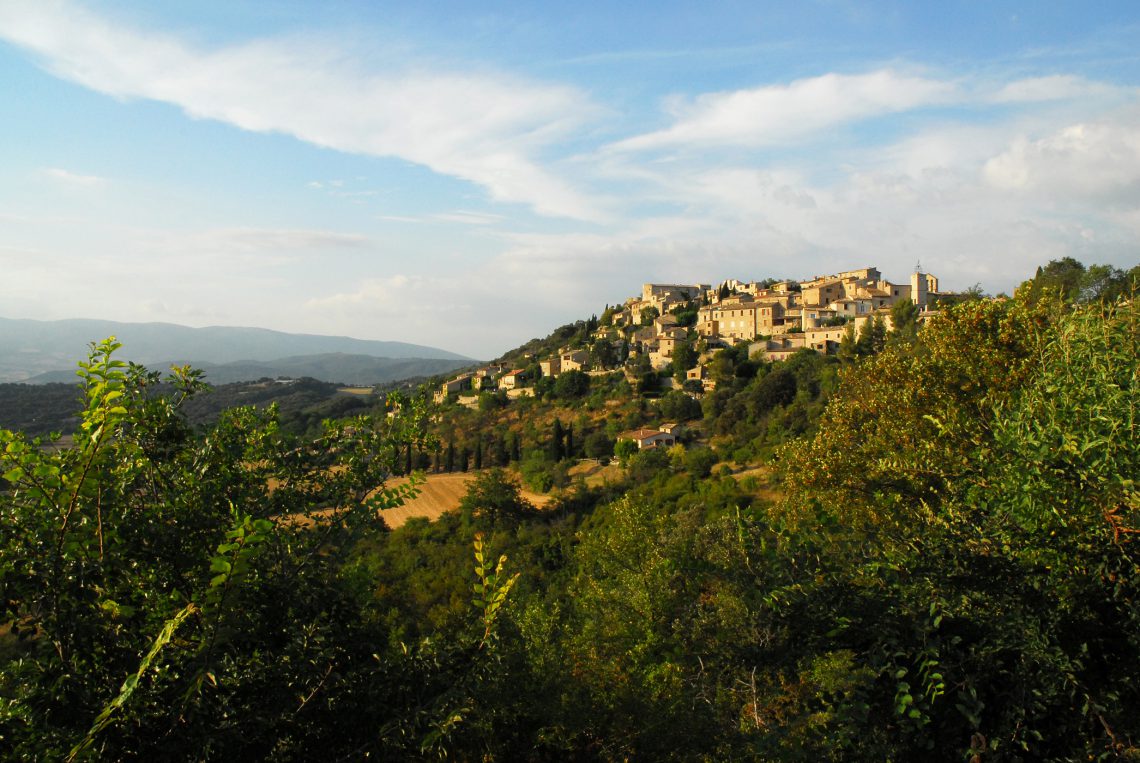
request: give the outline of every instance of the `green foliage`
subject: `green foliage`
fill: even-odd
[[[613,454],[624,466],[638,451],[638,446],[635,441],[628,439],[618,439],[613,448]]]
[[[393,639],[366,581],[354,573],[361,543],[382,541],[386,534],[376,510],[396,506],[416,488],[378,489],[404,452],[403,443],[423,442],[422,409],[417,401],[399,400],[402,416],[373,421],[361,417],[326,424],[315,440],[295,439],[281,432],[272,410],[238,409],[227,412],[216,426],[198,435],[185,424],[181,406],[203,387],[198,373],[178,368],[159,387],[158,375],[115,360],[116,341],[97,344],[80,368],[85,402],[72,445],[49,447],[11,431],[0,431],[0,471],[8,487],[0,496],[0,624],[4,625],[0,695],[0,734],[7,757],[56,760],[65,757],[148,758],[173,749],[191,749],[202,759],[249,759],[420,755],[479,728],[478,712],[463,712],[489,658],[471,659],[487,639],[486,618],[441,644],[404,645]],[[501,605],[506,589],[493,582],[491,599]]]
[[[681,422],[699,418],[702,413],[700,404],[692,397],[681,390],[672,390],[661,397],[657,402],[657,407],[662,419]]]
[[[589,391],[590,379],[588,375],[578,370],[569,370],[558,375],[554,382],[552,390],[554,396],[559,399],[570,400],[581,397]]]
[[[492,571],[485,563],[483,535],[477,532],[474,539],[475,573],[478,580],[473,586],[475,597],[472,604],[481,611],[484,628],[480,648],[486,645],[494,633],[494,627],[500,611],[511,589],[521,573],[515,573],[512,577],[502,580],[504,566],[507,559],[506,555],[501,555]]]
[[[917,334],[918,326],[919,308],[913,301],[907,299],[896,302],[891,309],[892,331],[892,337],[900,341],[912,341]]]
[[[917,349],[891,349],[846,377],[814,440],[789,447],[783,458],[788,499],[781,508],[787,553],[805,575],[782,590],[777,611],[794,620],[799,643],[839,644],[858,656],[851,669],[872,671],[877,681],[862,691],[872,728],[892,730],[873,740],[883,757],[905,757],[925,749],[1049,759],[1134,753],[1136,689],[1140,660],[1136,659],[1138,555],[1131,536],[1140,520],[1132,476],[1140,466],[1133,430],[1137,403],[1135,377],[1140,348],[1134,307],[1059,313],[1017,302],[972,302],[955,307],[919,334]],[[810,660],[815,649],[786,643],[781,648]]]
[[[674,377],[683,382],[687,371],[697,365],[698,358],[698,354],[689,341],[682,341],[677,344],[674,350],[671,365]]]
[[[534,506],[521,497],[518,484],[501,468],[492,468],[481,472],[469,483],[467,491],[460,502],[459,509],[461,513],[483,520],[491,524],[501,521],[516,521],[536,511]]]
[[[1089,303],[1098,302],[1110,304],[1118,299],[1134,294],[1140,282],[1140,264],[1127,271],[1105,265],[1092,265],[1087,268],[1080,262],[1068,256],[1058,260],[1052,260],[1045,266],[1038,269],[1034,278],[1022,284],[1017,293],[1032,304],[1046,297],[1058,298],[1067,303]]]

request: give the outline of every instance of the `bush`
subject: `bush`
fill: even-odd
[[[684,460],[684,468],[695,477],[702,478],[709,476],[713,467],[719,460],[715,452],[710,448],[699,447],[689,450],[686,454]]]
[[[583,396],[589,391],[590,383],[590,377],[582,371],[576,370],[571,370],[560,374],[554,381],[552,390],[554,397],[562,399],[573,399]]]
[[[520,465],[520,471],[523,481],[532,491],[546,493],[554,486],[554,476],[552,470],[553,465],[540,451],[533,451]]]

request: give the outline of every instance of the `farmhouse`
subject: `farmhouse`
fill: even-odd
[[[629,440],[635,442],[639,450],[673,446],[677,442],[674,434],[654,429],[642,428],[621,433],[617,436],[617,440]]]

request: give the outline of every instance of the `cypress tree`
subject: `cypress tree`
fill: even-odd
[[[551,459],[555,462],[561,461],[565,455],[563,443],[564,437],[564,431],[560,421],[556,418],[553,423],[549,450]]]
[[[474,468],[480,471],[483,467],[483,450],[482,441],[480,437],[476,442],[474,454]]]

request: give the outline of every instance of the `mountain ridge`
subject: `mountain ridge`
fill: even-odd
[[[46,373],[72,369],[77,358],[85,357],[89,342],[113,336],[123,344],[122,357],[147,365],[166,363],[172,358],[186,358],[194,365],[205,364],[215,366],[243,363],[275,363],[300,357],[338,355],[403,360],[453,361],[452,369],[477,360],[439,348],[399,341],[367,340],[343,336],[292,333],[253,327],[213,326],[200,328],[162,322],[132,323],[95,319],[65,319],[53,321],[0,318],[0,381],[17,382],[26,381]]]
[[[147,363],[154,370],[163,370],[175,365],[188,365],[204,372],[206,381],[215,385],[258,380],[262,378],[310,378],[332,383],[374,385],[414,378],[428,377],[448,373],[471,364],[471,361],[430,358],[389,358],[343,353],[324,353],[313,355],[292,356],[265,361],[242,360],[225,363],[181,359]],[[51,370],[23,380],[26,384],[68,383],[75,380],[75,372],[71,370]]]

